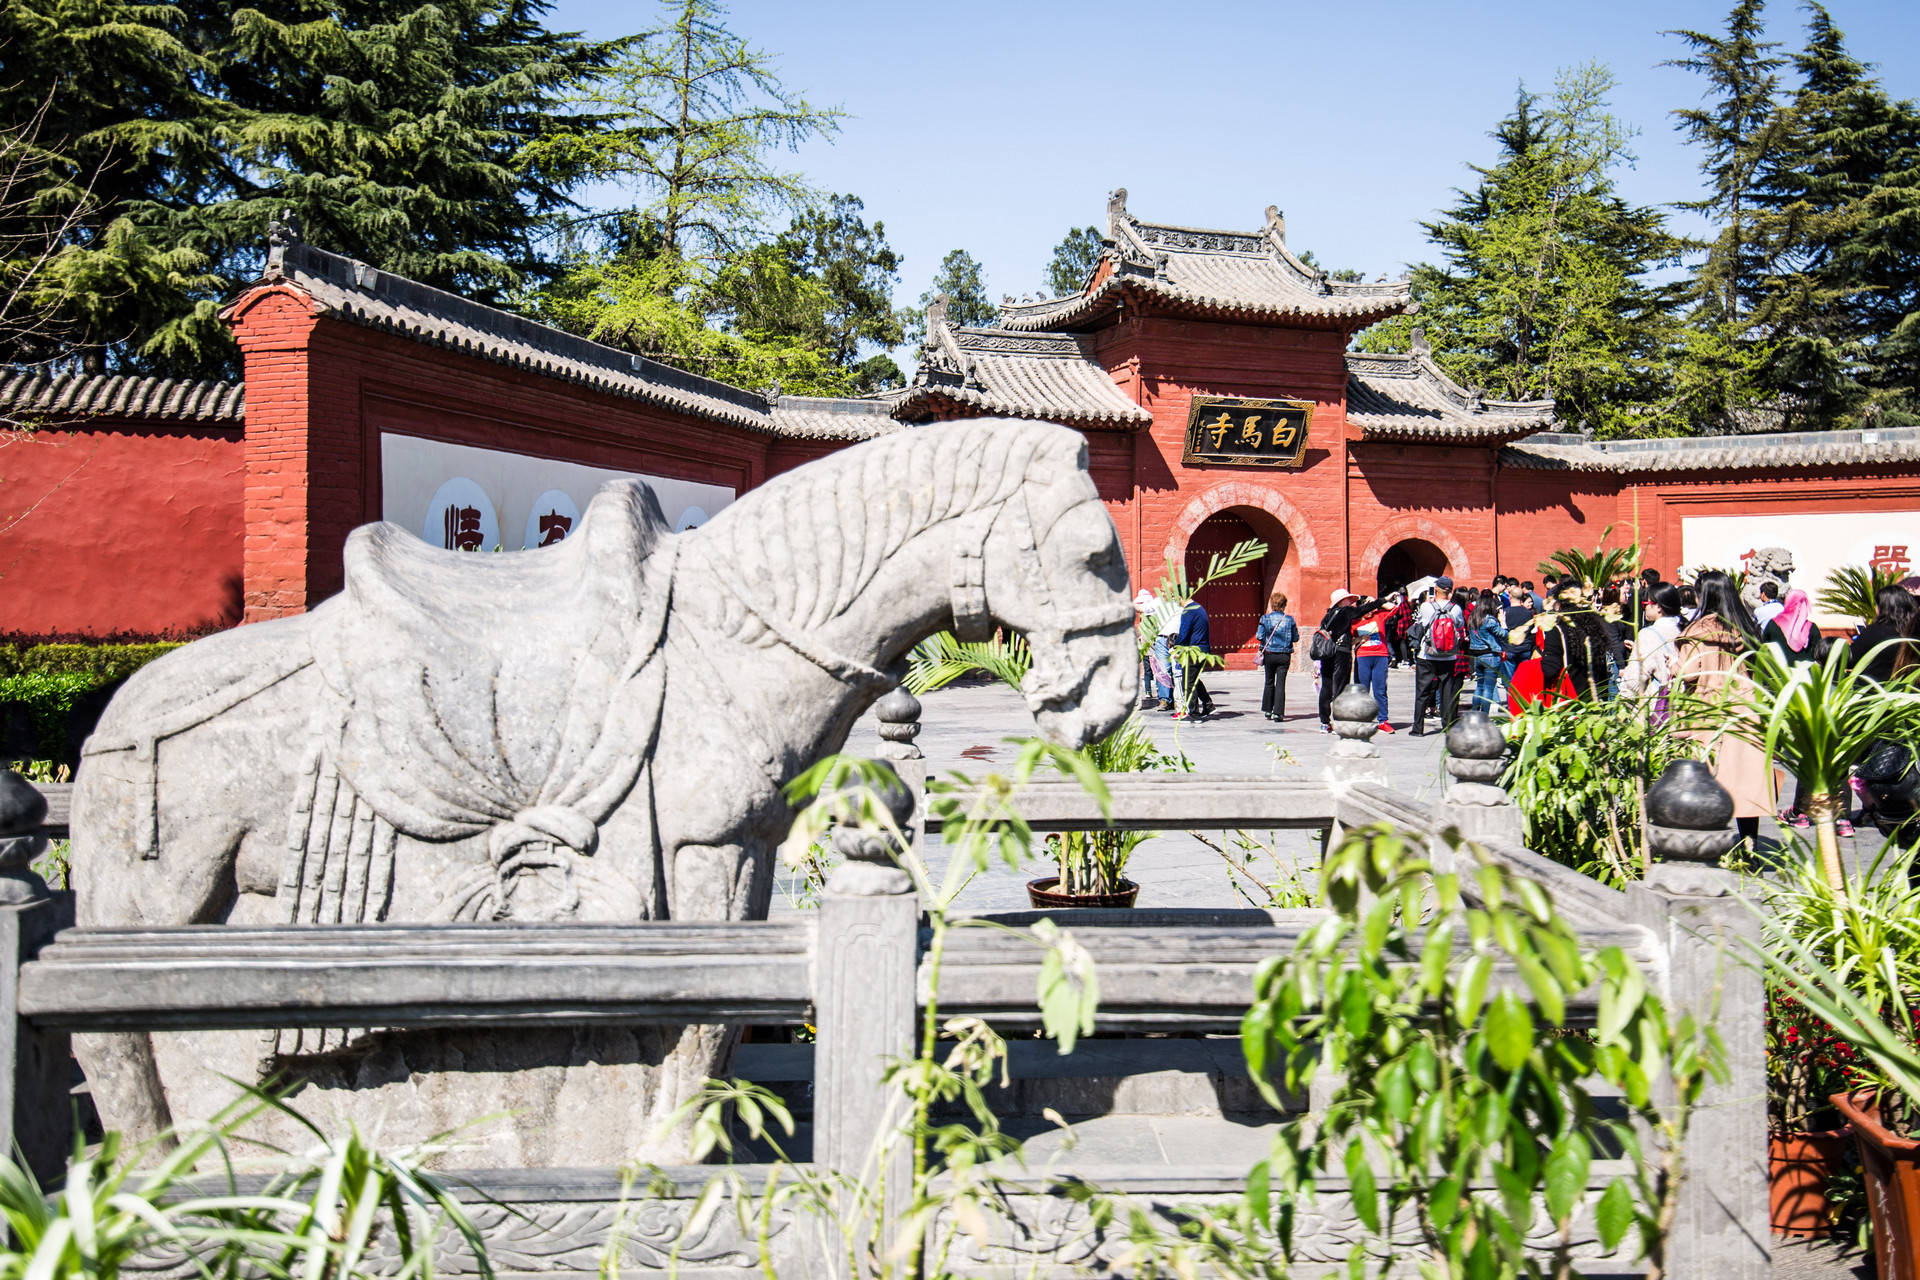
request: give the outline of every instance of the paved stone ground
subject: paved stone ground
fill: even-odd
[[[1334,739],[1318,729],[1316,693],[1310,671],[1294,671],[1288,681],[1288,718],[1278,726],[1261,718],[1259,672],[1219,672],[1206,677],[1218,711],[1206,721],[1175,722],[1163,712],[1143,712],[1158,744],[1184,751],[1200,771],[1256,776],[1320,777]],[[952,687],[925,698],[920,743],[932,774],[959,772],[974,776],[1008,766],[1014,752],[1005,739],[1031,734],[1031,721],[1017,693],[997,683]],[[1077,1162],[1186,1161],[1255,1160],[1265,1150],[1260,1128],[1224,1117],[1114,1115],[1075,1123]],[[1222,856],[1185,834],[1156,837],[1135,850],[1128,874],[1141,884],[1140,906],[1245,906]],[[1393,786],[1414,796],[1431,797],[1441,785],[1441,739],[1435,734],[1415,738],[1406,732],[1413,701],[1412,675],[1402,668],[1389,674],[1389,719],[1398,732],[1376,736]],[[1795,1280],[1871,1280],[1872,1260],[1829,1243],[1777,1241],[1773,1274]],[[1024,881],[1049,873],[1045,863],[1015,871],[998,865],[967,884],[956,905],[977,910],[1025,908]],[[1278,853],[1309,867],[1318,853],[1304,833],[1278,833]],[[878,741],[871,715],[852,732],[848,750],[867,751]],[[936,875],[945,865],[936,843],[926,850]],[[1777,835],[1770,824],[1762,824],[1763,847]]]

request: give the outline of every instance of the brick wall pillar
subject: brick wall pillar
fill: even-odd
[[[226,312],[244,356],[246,395],[243,586],[244,621],[251,622],[300,613],[340,587],[340,548],[346,532],[361,520],[362,445],[356,415],[338,400],[355,394],[337,364],[326,376],[323,323],[305,293],[284,285],[268,285],[245,294]]]

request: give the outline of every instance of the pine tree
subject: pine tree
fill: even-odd
[[[1758,299],[1770,270],[1767,248],[1770,236],[1757,195],[1770,151],[1784,144],[1789,124],[1779,109],[1779,45],[1763,38],[1763,0],[1736,0],[1722,35],[1686,30],[1668,30],[1692,47],[1693,55],[1666,63],[1703,74],[1708,80],[1708,104],[1674,111],[1680,131],[1706,152],[1700,166],[1710,183],[1706,197],[1679,206],[1708,215],[1719,229],[1696,273],[1697,295],[1715,309],[1717,320],[1737,326]]]
[[[94,148],[105,158],[97,215],[53,265],[50,288],[70,300],[90,341],[120,364],[188,376],[231,372],[235,353],[214,312],[222,298],[257,269],[267,222],[284,210],[299,216],[313,241],[420,280],[490,299],[504,299],[541,270],[535,238],[579,174],[576,163],[534,144],[592,123],[560,105],[610,55],[610,48],[544,30],[539,0],[269,0],[265,3],[190,0],[178,5],[116,5],[94,0],[11,0],[4,22],[18,32],[52,21],[58,34],[41,47],[71,167],[83,172]]]
[[[1494,165],[1475,169],[1481,181],[1425,229],[1446,263],[1417,266],[1412,279],[1421,314],[1370,330],[1362,339],[1363,349],[1380,350],[1402,346],[1414,322],[1427,328],[1436,359],[1457,381],[1506,399],[1553,398],[1562,421],[1610,435],[1680,430],[1684,415],[1665,390],[1659,369],[1673,340],[1673,292],[1651,281],[1651,272],[1677,258],[1680,247],[1657,210],[1627,204],[1617,193],[1612,172],[1631,160],[1627,132],[1605,107],[1614,79],[1604,68],[1592,65],[1561,72],[1550,100],[1518,89],[1514,111],[1491,133],[1500,150]]]
[[[998,310],[989,302],[984,268],[969,252],[956,248],[943,257],[928,288],[920,297],[920,308],[911,337],[918,341],[925,337],[925,311],[942,293],[948,299],[948,324],[957,327],[984,327],[993,325],[998,319]]]
[[[1052,296],[1061,297],[1081,292],[1104,252],[1105,239],[1097,227],[1072,228],[1054,248],[1046,272],[1046,281]]]
[[[767,216],[778,211],[800,211],[816,203],[818,195],[799,174],[778,169],[769,160],[773,153],[837,131],[843,111],[815,106],[784,87],[770,57],[725,27],[725,9],[713,0],[670,0],[665,23],[633,38],[600,87],[595,105],[608,127],[562,140],[557,146],[599,179],[634,188],[641,200],[603,220],[618,240],[641,224],[657,239],[660,252],[688,259],[696,271],[715,270],[756,244]]]

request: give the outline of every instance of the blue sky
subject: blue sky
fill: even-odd
[[[1619,77],[1615,113],[1637,130],[1638,166],[1620,177],[1629,199],[1664,204],[1698,194],[1697,155],[1683,145],[1667,113],[1700,97],[1699,77],[1658,63],[1683,51],[1664,28],[1718,29],[1732,0],[1484,0],[1475,4],[1409,0],[1177,2],[965,0],[959,3],[805,3],[794,0],[735,0],[729,25],[773,55],[789,88],[851,113],[838,137],[784,158],[825,190],[858,194],[905,258],[898,301],[916,300],[944,252],[965,247],[984,263],[991,297],[1039,291],[1051,248],[1070,226],[1103,223],[1106,191],[1124,185],[1134,214],[1152,221],[1253,230],[1269,202],[1284,210],[1294,250],[1312,250],[1323,264],[1393,274],[1428,253],[1419,225],[1471,177],[1464,164],[1491,158],[1488,129],[1511,108],[1517,82],[1545,92],[1560,67],[1599,59]],[[1873,63],[1896,96],[1920,98],[1920,0],[1835,0],[1830,8],[1856,56]],[[610,36],[652,25],[658,11],[634,0],[556,0],[550,24]],[[1803,39],[1803,11],[1777,0],[1768,9],[1770,33],[1793,50]]]

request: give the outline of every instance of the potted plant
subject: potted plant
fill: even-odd
[[[1130,854],[1150,833],[1138,831],[1104,829],[1050,834],[1045,844],[1056,862],[1057,874],[1028,882],[1029,903],[1037,909],[1064,908],[1112,908],[1133,907],[1139,887],[1123,875]],[[1191,766],[1184,754],[1161,752],[1137,715],[1130,717],[1117,731],[1087,748],[1088,758],[1101,773],[1188,771]]]
[[[1770,983],[1767,991],[1766,1058],[1769,1098],[1769,1141],[1768,1152],[1770,1224],[1775,1235],[1799,1237],[1827,1236],[1835,1223],[1829,1194],[1834,1174],[1845,1165],[1854,1135],[1831,1100],[1833,1094],[1850,1089],[1858,1056],[1829,1027],[1777,983]]]
[[[1814,1049],[1840,1065],[1843,1084],[1829,1096],[1834,1109],[1850,1126],[1859,1155],[1872,1221],[1874,1249],[1882,1280],[1920,1280],[1920,1053],[1911,1001],[1920,984],[1920,889],[1913,882],[1915,851],[1888,844],[1865,870],[1832,885],[1816,857],[1802,856],[1791,866],[1785,883],[1763,890],[1769,910],[1764,917],[1769,978],[1776,994],[1825,1025],[1843,1048]],[[1816,1076],[1808,1072],[1803,1093],[1820,1087]]]

